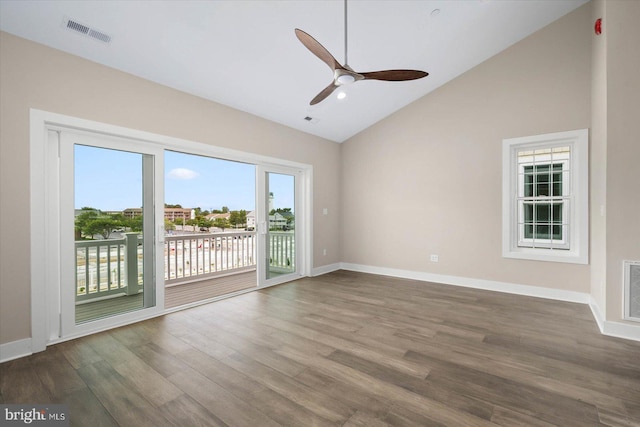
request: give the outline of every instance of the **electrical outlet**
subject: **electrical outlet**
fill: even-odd
[[[327,250],[325,249],[323,249],[323,256],[326,256],[327,254]]]
[[[430,257],[430,261],[433,262],[439,262],[439,256],[435,254],[432,254]]]

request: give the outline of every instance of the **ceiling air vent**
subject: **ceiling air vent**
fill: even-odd
[[[111,39],[111,36],[93,28],[89,26],[78,22],[78,21],[70,19],[65,17],[63,22],[63,26],[69,30],[106,43],[110,43]]]

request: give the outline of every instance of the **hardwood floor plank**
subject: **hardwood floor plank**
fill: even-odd
[[[493,351],[483,346],[473,346],[469,347],[458,339],[437,340],[430,346],[422,346],[421,350],[408,352],[404,357],[417,363],[421,362],[432,368],[437,366],[438,361],[450,361],[457,365],[478,370],[507,379],[515,379],[550,392],[559,393],[596,405],[602,405],[613,410],[624,410],[624,405],[620,398],[601,392],[594,388],[589,386],[589,381],[576,383],[572,381],[557,379],[555,374],[561,378],[566,377],[561,368],[566,368],[573,372],[580,371],[580,366],[560,366],[548,365],[546,360],[538,358],[532,360],[526,357],[514,357],[507,353]]]
[[[414,427],[418,426],[425,427],[443,427],[447,425],[429,418],[426,414],[419,414],[402,407],[393,406],[388,412],[384,418],[386,422],[395,427]]]
[[[293,378],[285,375],[248,357],[238,353],[222,360],[222,362],[242,373],[254,379],[266,387],[309,410],[318,416],[333,422],[338,422],[342,423],[350,417],[352,413],[351,409],[333,397],[317,391],[299,382]]]
[[[114,370],[120,374],[131,388],[141,394],[147,400],[155,406],[159,406],[176,398],[182,394],[182,391],[177,388],[142,359],[136,358],[113,366]]]
[[[182,340],[193,347],[210,355],[215,358],[221,359],[234,353],[234,350],[228,347],[216,342],[202,334],[198,332],[192,332],[189,334],[181,336]]]
[[[255,394],[252,403],[257,409],[264,413],[280,425],[285,426],[302,426],[329,427],[339,425],[317,415],[306,408],[297,404],[271,389],[268,388]]]
[[[343,427],[390,427],[391,425],[384,421],[364,411],[359,410],[343,424]]]
[[[241,401],[248,402],[255,408],[273,420],[284,425],[311,425],[324,426],[336,424],[314,412],[317,402],[309,402],[309,407],[299,404],[305,401],[304,395],[294,396],[290,393],[281,393],[287,387],[283,384],[279,390],[274,390],[264,385],[266,377],[255,378],[251,373],[243,372],[247,369],[237,369],[240,365],[237,360],[241,360],[260,366],[260,364],[245,356],[238,353],[225,359],[218,360],[198,351],[189,351],[182,355],[185,361],[192,367],[205,375],[208,379],[212,379],[221,388],[228,391]],[[288,377],[281,373],[262,365],[261,373],[269,372],[281,379]],[[323,415],[333,413],[326,408]],[[303,391],[301,386],[296,391]],[[339,402],[332,402],[338,407]],[[235,357],[236,363],[230,360]],[[320,398],[320,393],[315,396]]]
[[[53,400],[58,400],[63,396],[74,391],[86,388],[86,385],[71,365],[67,363],[64,354],[58,348],[54,347],[49,351],[43,352],[35,354],[31,359],[31,364],[33,369]]]
[[[131,389],[130,384],[106,362],[102,361],[82,367],[78,371],[79,375],[87,384],[91,390],[113,418],[122,426],[145,426],[174,425],[170,421],[159,415],[157,410],[152,404],[136,391]]]
[[[567,425],[583,426],[599,424],[597,410],[595,406],[563,395],[532,386],[524,382],[512,380],[484,372],[478,369],[467,368],[445,360],[438,360],[410,351],[407,356],[415,360],[420,359],[429,361],[434,367],[427,378],[427,382],[439,385],[447,389],[479,399],[493,402],[497,405],[516,411],[524,411],[525,415],[533,416],[553,424],[563,423]],[[562,412],[563,417],[557,417],[557,412]]]
[[[63,396],[58,402],[69,405],[69,417],[71,426],[84,427],[88,426],[95,427],[110,427],[119,426],[116,421],[91,391],[87,386],[85,388],[76,390]]]
[[[103,360],[101,356],[90,346],[88,340],[83,339],[81,340],[73,340],[64,342],[56,345],[56,346],[64,355],[67,360],[75,370],[83,366],[99,361]]]
[[[229,425],[241,427],[253,427],[258,425],[268,427],[275,427],[279,424],[263,413],[257,410],[251,403],[238,398],[228,391],[214,382],[194,371],[190,370],[172,375],[168,379],[201,405],[206,408],[224,422]]]
[[[0,390],[4,403],[8,404],[15,403],[52,403],[52,397],[36,373],[32,368],[31,363],[31,357],[6,362],[0,365]]]
[[[638,424],[638,427],[640,427],[640,398],[633,401],[628,400],[624,399],[624,404],[626,411],[630,419]]]
[[[100,355],[101,359],[105,361],[113,366],[130,360],[134,360],[138,357],[123,344],[112,336],[110,330],[86,337],[85,339],[96,353]]]
[[[186,364],[174,355],[154,343],[151,343],[135,347],[130,350],[153,369],[165,377],[170,376],[187,368]]]
[[[458,412],[446,405],[411,392],[401,387],[377,379],[369,375],[321,357],[309,357],[292,349],[282,348],[282,353],[299,362],[308,364],[328,376],[345,381],[356,390],[369,392],[380,398],[392,400],[391,402],[419,413],[425,411],[431,413],[436,421],[451,425],[491,425],[488,421],[463,412]]]
[[[197,402],[187,395],[183,394],[175,399],[162,405],[158,409],[163,416],[178,426],[203,427],[229,427],[229,424],[224,422]]]
[[[635,423],[626,415],[606,410],[607,409],[598,408],[599,421],[604,425],[612,427],[631,427],[640,425],[640,423]]]
[[[359,410],[371,415],[376,418],[381,419],[385,417],[392,405],[388,399],[377,396],[369,391],[357,390],[346,380],[333,378],[324,374],[313,368],[308,368],[304,371],[296,376],[296,380],[308,386],[321,391],[327,395],[339,398],[342,403],[350,408],[354,412]]]
[[[493,412],[493,405],[487,403],[481,400],[472,398],[459,394],[453,393],[442,387],[435,387],[427,381],[404,374],[375,363],[341,351],[337,350],[328,357],[328,359],[357,370],[385,382],[396,385],[412,392],[447,405],[457,410],[466,412],[479,418],[490,420]]]
[[[496,405],[491,421],[503,427],[552,427],[555,425],[531,416],[504,408]]]

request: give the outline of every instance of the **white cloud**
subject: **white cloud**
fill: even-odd
[[[183,180],[188,180],[196,178],[199,174],[196,172],[189,169],[183,168],[175,168],[170,171],[167,175],[168,178]]]

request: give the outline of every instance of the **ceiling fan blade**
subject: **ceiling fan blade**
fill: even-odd
[[[361,75],[366,79],[381,80],[388,81],[402,81],[419,79],[428,76],[427,72],[415,70],[383,70],[385,71],[367,72],[357,73]]]
[[[333,72],[336,69],[343,69],[344,67],[331,55],[327,49],[323,47],[320,43],[311,36],[305,32],[301,30],[296,28],[295,33],[297,37],[302,43],[306,47],[315,55],[328,65]]]
[[[314,105],[317,104],[327,98],[338,86],[333,82],[331,84],[324,89],[317,95],[311,100],[310,105]]]

